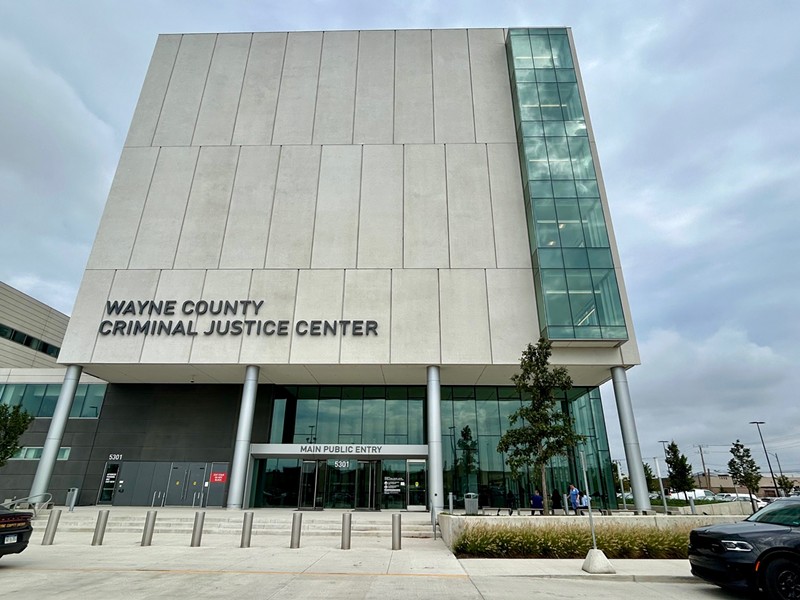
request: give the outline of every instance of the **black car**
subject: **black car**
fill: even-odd
[[[29,512],[19,512],[10,510],[6,507],[0,506],[0,557],[7,554],[13,554],[22,552],[27,546],[32,533],[31,519],[33,515]]]
[[[770,598],[782,600],[792,599],[800,600],[800,497],[791,497],[776,500],[741,522],[711,526],[694,529],[690,534],[689,557],[692,574],[722,587],[760,589],[766,590]]]

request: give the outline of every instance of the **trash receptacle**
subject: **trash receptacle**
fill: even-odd
[[[464,497],[465,509],[465,515],[478,515],[478,495],[475,493],[466,493]]]
[[[67,493],[66,500],[66,506],[68,506],[71,513],[73,511],[78,498],[79,492],[79,488],[69,488]]]

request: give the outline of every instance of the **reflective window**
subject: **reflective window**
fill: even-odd
[[[535,287],[542,334],[552,339],[627,339],[627,332],[620,308],[619,295],[607,231],[579,86],[574,68],[567,29],[510,29],[507,50],[512,79],[512,91],[526,201],[525,209],[535,275]],[[589,252],[585,249],[604,249]]]
[[[9,326],[0,323],[0,337],[30,348],[38,352],[57,358],[60,350],[60,348],[54,345],[48,343]]]
[[[13,460],[40,460],[43,451],[43,447],[30,447],[26,446],[21,448],[10,458]],[[57,460],[68,460],[71,452],[71,447],[61,447],[58,452],[57,456]]]
[[[53,416],[61,388],[61,384],[6,384],[0,386],[0,404],[11,406],[19,406],[28,413],[38,418],[49,418]],[[105,384],[80,384],[76,387],[76,391],[69,417],[74,418],[98,418],[101,410],[107,387]]]

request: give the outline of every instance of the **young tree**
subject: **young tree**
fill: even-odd
[[[457,443],[457,447],[461,453],[461,464],[466,475],[468,476],[475,470],[477,455],[477,442],[473,438],[470,426],[466,425],[461,431],[460,438]]]
[[[18,443],[21,436],[27,429],[34,417],[23,410],[18,406],[10,407],[7,405],[0,405],[0,467],[4,466],[6,463],[20,448]]]
[[[647,486],[649,492],[655,492],[659,491],[659,487],[658,482],[654,474],[653,474],[651,466],[646,462],[643,461],[643,467],[646,480]]]
[[[787,476],[782,474],[783,475],[778,476],[776,480],[779,489],[783,491],[785,496],[787,496],[791,494],[794,488],[794,483],[792,479]]]
[[[729,451],[734,456],[728,463],[728,470],[734,484],[740,486],[745,487],[750,495],[752,507],[754,511],[756,510],[755,503],[752,496],[759,491],[761,476],[758,466],[754,459],[752,458],[750,449],[745,446],[737,439]]]
[[[668,476],[671,490],[684,493],[684,497],[688,500],[687,492],[694,489],[694,479],[692,473],[692,468],[686,456],[680,453],[679,448],[673,440],[667,447],[666,463],[668,468]]]
[[[545,466],[555,456],[563,455],[569,450],[585,440],[585,436],[576,433],[571,417],[560,409],[555,396],[556,392],[569,390],[572,386],[572,380],[564,367],[550,367],[551,341],[541,337],[536,345],[528,344],[521,357],[520,372],[512,377],[517,390],[530,398],[529,402],[509,416],[510,427],[501,437],[497,447],[498,452],[507,454],[507,462],[515,477],[523,467],[533,467],[534,472],[538,471],[541,479],[541,489],[545,504],[545,511],[549,511],[549,496],[546,483]]]

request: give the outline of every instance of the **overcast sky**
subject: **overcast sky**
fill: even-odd
[[[784,471],[800,472],[800,321],[795,305],[800,287],[800,39],[800,4],[791,0],[762,3],[724,1],[594,2],[305,1],[24,1],[0,1],[0,279],[69,315],[158,33],[343,29],[550,26],[572,26],[580,61],[642,359],[628,374],[643,456],[663,456],[661,440],[675,440],[699,472],[701,466],[697,445],[703,445],[708,468],[725,472],[731,443],[740,438],[766,470],[766,461],[753,420],[760,420],[768,450],[777,454]],[[613,395],[608,384],[603,392],[613,458],[624,459]]]

